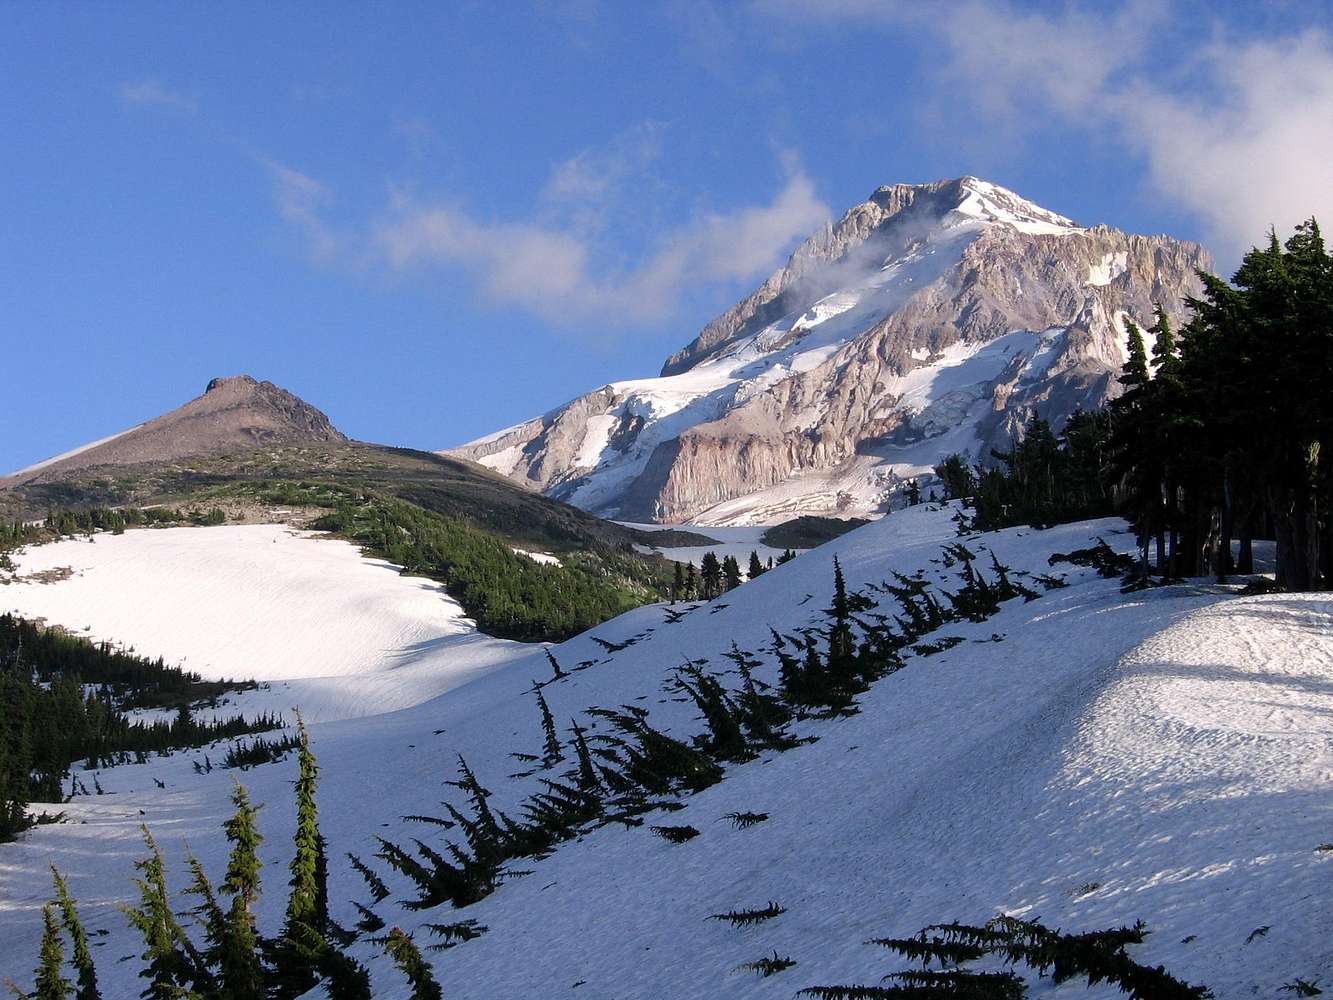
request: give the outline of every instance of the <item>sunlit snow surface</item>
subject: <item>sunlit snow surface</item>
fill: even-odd
[[[380,915],[430,943],[422,924],[474,919],[490,929],[481,938],[429,956],[448,996],[465,1000],[782,998],[814,984],[872,983],[901,965],[868,938],[909,935],[928,923],[1018,913],[1073,932],[1145,920],[1152,932],[1135,956],[1213,989],[1218,998],[1274,996],[1297,976],[1327,985],[1333,977],[1333,853],[1317,850],[1333,838],[1333,601],[1323,594],[1246,597],[1202,582],[1124,596],[1116,582],[1047,558],[1102,538],[1128,549],[1121,522],[1103,521],[1039,531],[1018,529],[965,539],[985,572],[991,551],[1015,570],[1065,574],[1069,587],[1011,603],[989,621],[943,628],[965,642],[876,683],[853,718],[799,725],[818,742],[729,768],[724,781],[640,828],[608,827],[566,844],[472,908],[414,912],[399,908],[409,889],[396,877]],[[540,752],[541,732],[530,683],[551,673],[539,648],[508,645],[508,661],[409,709],[375,716],[376,686],[364,687],[365,717],[314,725],[311,732],[321,765],[320,819],[329,844],[335,918],[355,922],[349,899],[368,900],[342,852],[373,856],[376,836],[438,842],[439,830],[400,819],[410,813],[439,814],[460,752],[493,794],[491,806],[512,812],[542,774],[518,780],[512,752]],[[561,723],[593,706],[638,705],[681,739],[704,729],[692,710],[662,688],[682,659],[706,658],[720,672],[731,641],[754,652],[768,644],[770,625],[786,632],[817,621],[830,598],[834,554],[853,588],[916,569],[951,590],[958,577],[937,560],[955,536],[950,508],[902,510],[812,551],[670,624],[662,606],[644,607],[553,649],[566,668],[592,663],[542,692]],[[97,772],[107,795],[74,798],[61,825],[42,827],[0,850],[0,974],[30,983],[51,861],[67,873],[93,932],[106,997],[136,996],[139,945],[114,905],[129,893],[140,822],[148,822],[168,856],[174,889],[185,885],[184,844],[220,879],[227,849],[218,834],[233,773],[193,774],[191,753]],[[266,890],[258,909],[262,929],[280,925],[293,827],[292,759],[238,774],[260,803]],[[370,942],[352,949],[370,967],[377,999],[405,1000],[410,990]],[[775,901],[788,909],[777,919],[740,931],[708,915]],[[120,598],[82,578],[79,627]],[[775,951],[798,964],[767,980],[737,968]],[[651,834],[652,823],[692,824],[702,836],[675,846]],[[288,619],[330,624],[333,616],[276,593]],[[187,560],[145,555],[168,580],[188,585]],[[140,648],[188,631],[166,618],[134,639]],[[768,812],[768,821],[737,831],[724,817],[734,811]],[[1071,984],[1033,996],[1120,996]],[[274,624],[272,660],[292,649]],[[374,565],[389,592],[406,581]],[[591,638],[636,643],[611,654]],[[760,678],[773,680],[773,657],[761,654]],[[390,679],[393,665],[381,662],[369,678]],[[129,549],[155,533],[127,532]],[[202,657],[187,640],[178,655]],[[323,558],[305,546],[292,558]]]
[[[23,581],[0,587],[0,611],[15,611],[179,665],[211,679],[249,679],[271,682],[267,691],[238,696],[246,711],[269,709],[288,712],[297,702],[312,720],[364,715],[417,704],[514,655],[515,644],[483,636],[437,582],[404,575],[387,562],[364,558],[352,544],[278,525],[136,530],[27,548],[17,561]],[[70,577],[59,583],[36,582],[32,577],[68,569]]]

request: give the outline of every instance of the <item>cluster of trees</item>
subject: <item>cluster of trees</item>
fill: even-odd
[[[944,641],[931,648],[918,640],[951,620],[984,621],[1006,600],[1039,596],[1011,579],[1008,569],[993,559],[989,578],[974,566],[976,556],[959,543],[945,549],[945,564],[960,567],[961,586],[954,592],[935,592],[923,576],[900,576],[871,591],[892,595],[897,613],[880,614],[877,597],[848,590],[839,561],[834,561],[833,600],[821,623],[786,634],[774,631],[771,652],[780,663],[776,686],[755,675],[762,660],[734,644],[724,656],[733,666],[722,674],[707,671],[706,660],[689,661],[677,670],[672,687],[697,707],[706,729],[685,742],[652,726],[649,710],[629,704],[618,709],[591,708],[587,714],[606,724],[600,733],[574,718],[562,735],[542,690],[569,677],[552,658],[553,677],[533,686],[541,728],[542,752],[512,755],[535,766],[517,778],[545,772],[539,787],[512,815],[493,809],[488,792],[461,757],[458,779],[450,783],[467,797],[463,806],[445,802],[445,816],[408,816],[408,820],[457,833],[440,846],[415,838],[408,846],[381,839],[377,858],[414,883],[418,895],[403,905],[424,911],[446,904],[464,908],[491,894],[510,875],[512,862],[546,856],[559,844],[582,834],[590,827],[615,822],[638,826],[646,812],[680,807],[673,797],[702,790],[721,780],[726,764],[796,747],[803,741],[789,732],[796,717],[824,718],[855,710],[855,698],[872,683],[902,667],[908,648],[924,656],[949,647]],[[384,925],[372,908],[389,894],[384,882],[361,858],[351,858],[372,892],[371,903],[357,905],[364,918],[359,927],[374,932]],[[462,933],[459,924],[426,925],[448,941]],[[688,839],[686,828],[662,828],[665,839]]]
[[[595,567],[579,565],[579,556],[562,557],[562,565],[542,564],[517,553],[501,539],[462,520],[397,499],[368,497],[360,503],[342,502],[335,511],[313,522],[314,529],[338,532],[411,572],[440,580],[482,631],[495,636],[526,641],[561,641],[666,593],[610,571],[601,555]]]
[[[1267,246],[1250,251],[1230,283],[1202,272],[1203,296],[1190,301],[1192,317],[1178,332],[1160,308],[1150,329],[1151,350],[1140,328],[1130,322],[1128,357],[1119,380],[1124,392],[1101,414],[1075,414],[1058,439],[1043,421],[1033,421],[1022,443],[994,456],[997,466],[973,469],[958,455],[949,456],[936,469],[948,497],[974,500],[978,529],[1021,523],[1049,523],[1119,513],[1131,520],[1140,544],[1140,575],[1147,577],[1155,554],[1156,571],[1166,578],[1253,572],[1252,539],[1276,539],[1276,585],[1287,590],[1322,589],[1333,579],[1333,451],[1333,263],[1314,220],[1300,225],[1284,245],[1273,233]]]
[[[187,699],[201,693],[216,694],[222,686],[200,681],[198,677],[161,663],[44,629],[12,615],[0,615],[0,842],[10,840],[33,823],[27,807],[32,802],[60,803],[76,789],[86,790],[86,784],[70,776],[70,765],[84,759],[89,769],[146,757],[150,753],[204,745],[216,740],[281,727],[282,719],[265,714],[250,720],[239,716],[207,723],[192,719]],[[131,722],[122,710],[131,705],[174,703],[178,709],[173,721]]]
[[[319,829],[316,795],[319,769],[304,726],[298,719],[298,775],[295,785],[297,823],[294,855],[289,868],[288,899],[281,927],[273,937],[261,934],[254,911],[263,886],[258,811],[243,785],[236,784],[231,800],[236,810],[223,829],[231,848],[223,881],[215,884],[195,856],[187,858],[192,878],[185,892],[195,898],[188,912],[194,928],[187,928],[172,905],[164,857],[146,826],[143,830],[148,856],[137,862],[139,902],[126,908],[126,916],[143,941],[144,1000],[292,1000],[320,985],[330,1000],[372,1000],[368,969],[345,953],[357,935],[340,927],[329,917],[326,843]],[[34,1000],[102,1000],[97,971],[75,903],[61,874],[52,868],[57,897],[44,909],[44,929],[35,973]],[[396,928],[380,942],[407,978],[413,1000],[441,1000],[442,991],[412,939]],[[65,959],[65,937],[73,947],[69,964]]]
[[[802,989],[798,995],[835,1000],[876,997],[960,998],[967,997],[1023,1000],[1030,995],[1027,979],[1011,970],[1022,967],[1054,986],[1070,981],[1113,984],[1130,997],[1163,1000],[1210,1000],[1212,994],[1206,987],[1192,985],[1170,974],[1163,966],[1147,966],[1132,959],[1126,947],[1142,943],[1148,931],[1142,923],[1100,931],[1066,934],[1035,921],[1002,915],[979,927],[956,923],[930,925],[910,938],[878,938],[866,943],[888,949],[909,960],[921,962],[921,969],[890,973],[877,979],[881,986],[821,986]],[[1009,967],[998,971],[972,971],[966,964],[989,957]]]
[[[1044,419],[1034,418],[1009,450],[991,452],[996,465],[971,467],[957,454],[948,456],[935,470],[942,483],[946,499],[968,499],[976,509],[972,525],[976,530],[989,530],[1017,524],[1048,525],[1114,514],[1115,510],[1110,444],[1111,414],[1107,411],[1088,413],[1080,410],[1071,415],[1059,437]]]
[[[702,558],[697,572],[693,563],[675,563],[674,576],[671,592],[671,601],[710,600],[740,586],[744,581],[755,579],[778,564],[786,563],[797,556],[794,550],[786,549],[775,561],[771,556],[765,563],[754,549],[750,553],[747,568],[743,574],[736,556],[728,555],[719,560],[715,552],[709,551]]]

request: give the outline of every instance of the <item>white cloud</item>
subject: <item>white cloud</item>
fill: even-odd
[[[122,82],[118,89],[119,97],[124,103],[145,106],[153,106],[191,114],[198,112],[197,102],[191,98],[168,88],[158,81],[153,79]]]
[[[968,1],[947,8],[874,0],[757,0],[753,12],[789,29],[812,25],[872,27],[919,39],[922,46],[943,46],[940,88],[978,108],[977,128],[992,130],[995,142],[1055,120],[1079,133],[1108,137],[1142,160],[1154,190],[1200,218],[1216,250],[1234,260],[1273,224],[1282,232],[1312,214],[1333,220],[1333,44],[1321,30],[1269,38],[1210,36],[1207,24],[1190,24],[1191,33],[1204,39],[1192,49],[1155,48],[1183,14],[1168,0],[1138,0],[1107,14],[1099,6],[1021,9],[1010,3]]]
[[[642,263],[626,268],[598,267],[601,248],[594,239],[573,229],[540,223],[484,222],[457,208],[399,203],[392,218],[377,229],[376,239],[390,265],[398,269],[436,265],[464,268],[475,276],[491,299],[531,311],[549,320],[567,324],[592,320],[608,325],[652,324],[672,317],[678,298],[686,286],[753,277],[775,267],[793,240],[804,235],[828,218],[830,210],[817,198],[812,182],[803,172],[793,171],[772,201],[731,211],[702,214],[662,238]],[[581,175],[577,188],[582,196],[594,185]]]
[[[324,219],[323,211],[330,200],[330,193],[326,186],[306,174],[261,154],[252,154],[256,162],[266,169],[270,177],[274,202],[282,218],[295,226],[302,232],[312,258],[318,262],[329,262],[343,250],[343,242]]]

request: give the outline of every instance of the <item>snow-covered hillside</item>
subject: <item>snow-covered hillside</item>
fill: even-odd
[[[1333,973],[1333,850],[1333,737],[1333,602],[1319,595],[1241,597],[1232,589],[1196,584],[1122,595],[1116,581],[1047,557],[1105,539],[1127,549],[1120,522],[1104,521],[1045,530],[1015,529],[965,539],[984,571],[991,553],[1018,572],[1061,574],[1068,586],[1007,604],[984,623],[949,623],[937,634],[963,640],[875,683],[853,717],[797,723],[795,732],[818,741],[729,767],[723,780],[640,827],[604,826],[563,845],[471,908],[403,911],[411,886],[379,865],[395,893],[376,911],[408,930],[472,918],[487,929],[481,937],[430,955],[448,998],[788,998],[807,985],[875,982],[898,965],[867,938],[908,935],[935,921],[1021,914],[1072,931],[1144,920],[1152,933],[1134,955],[1225,997],[1273,996],[1296,977],[1328,985]],[[646,606],[553,649],[570,674],[542,689],[556,718],[606,727],[582,714],[591,706],[639,705],[654,725],[684,739],[704,726],[666,684],[683,659],[704,659],[720,673],[732,641],[761,658],[760,677],[773,679],[769,626],[788,632],[819,622],[831,596],[835,554],[855,590],[916,569],[949,591],[960,586],[941,549],[955,540],[950,510],[915,507],[869,524],[693,611]],[[336,918],[350,924],[367,892],[342,858],[347,849],[371,859],[375,838],[439,840],[439,830],[400,817],[438,811],[462,753],[500,809],[513,810],[542,775],[517,779],[513,752],[540,753],[542,738],[531,682],[552,677],[541,649],[509,645],[510,660],[410,709],[316,724],[322,830],[329,841]],[[65,871],[86,915],[108,996],[134,996],[139,950],[114,902],[127,896],[141,821],[151,825],[181,888],[185,841],[216,877],[225,865],[219,825],[228,812],[229,773],[194,774],[191,752],[99,772],[108,795],[71,801],[66,824],[41,827],[0,850],[0,973],[29,981],[51,862]],[[291,759],[238,774],[260,803],[266,892],[259,907],[261,930],[279,924],[293,828]],[[371,967],[376,996],[394,1000],[410,994],[389,961],[363,941],[352,952]],[[774,901],[785,913],[743,930],[709,916]],[[767,979],[739,967],[775,951],[797,964]],[[651,833],[654,822],[695,826],[701,836],[674,845]],[[739,830],[724,818],[734,812],[767,813],[767,820]],[[83,612],[112,598],[85,589]],[[1050,995],[1086,995],[1070,984]]]
[[[278,525],[138,530],[30,547],[17,556],[17,581],[0,587],[0,610],[48,620],[77,634],[120,645],[199,673],[205,678],[268,681],[268,689],[231,696],[230,710],[288,713],[298,703],[311,722],[374,714],[418,704],[507,660],[526,647],[479,634],[458,604],[434,581],[400,575],[398,567],[364,556],[352,544]]]

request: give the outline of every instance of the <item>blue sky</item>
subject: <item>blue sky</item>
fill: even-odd
[[[452,445],[539,413],[603,382],[655,373],[663,359],[770,272],[805,234],[886,183],[979,174],[1080,222],[1203,240],[1229,268],[1268,225],[1333,214],[1333,8],[1323,3],[1215,4],[1145,0],[1117,6],[964,2],[941,5],[869,0],[626,3],[546,2],[379,4],[7,4],[0,8],[0,471],[16,468],[154,416],[198,394],[211,376],[246,372],[293,389],[356,438],[428,448]]]

